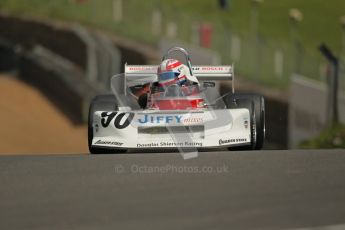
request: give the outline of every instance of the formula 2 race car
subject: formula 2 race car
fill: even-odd
[[[192,66],[188,52],[181,47],[175,47],[168,50],[167,54],[163,58],[164,65],[125,65],[125,73],[112,77],[111,82],[112,94],[99,95],[92,100],[89,111],[88,132],[88,145],[91,153],[103,153],[107,152],[116,153],[125,152],[130,149],[140,149],[221,148],[250,150],[261,149],[264,143],[265,133],[265,112],[264,97],[254,94],[239,94],[234,92],[234,66]],[[219,95],[216,82],[227,80],[232,82],[232,91],[223,95]],[[186,66],[178,61],[166,58],[173,52],[182,53],[185,57]]]

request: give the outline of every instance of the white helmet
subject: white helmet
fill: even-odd
[[[191,72],[187,66],[183,64],[179,61],[174,59],[165,59],[158,68],[158,72],[157,73],[158,77],[158,81],[161,86],[168,86],[172,84],[176,84],[181,85],[185,84],[188,81],[186,80],[198,83],[198,81],[195,77],[191,75]]]

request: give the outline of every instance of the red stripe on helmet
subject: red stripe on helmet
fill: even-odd
[[[170,70],[171,70],[181,65],[181,62],[177,60],[173,60],[173,61],[168,62],[166,69],[167,71]]]

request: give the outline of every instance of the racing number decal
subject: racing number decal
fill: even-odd
[[[122,119],[126,114],[127,113],[121,113],[115,118],[114,123],[114,124],[117,129],[123,129],[127,127],[128,127],[132,120],[134,116],[134,114],[133,113],[129,113],[128,117],[127,117],[123,123],[123,124],[120,123]]]
[[[112,119],[116,116],[117,112],[113,112],[109,113],[108,112],[104,112],[101,114],[102,120],[101,118],[101,123],[104,128],[108,127]]]
[[[119,114],[116,112],[102,112],[101,114],[102,120],[101,118],[101,123],[104,128],[108,127],[112,120],[114,119],[114,124],[115,128],[119,129],[123,129],[129,126],[134,116],[134,113],[120,113]],[[121,123],[126,114],[128,114],[123,123]]]

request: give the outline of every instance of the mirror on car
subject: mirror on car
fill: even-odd
[[[215,87],[215,82],[203,82],[203,87],[206,88],[210,88]]]

